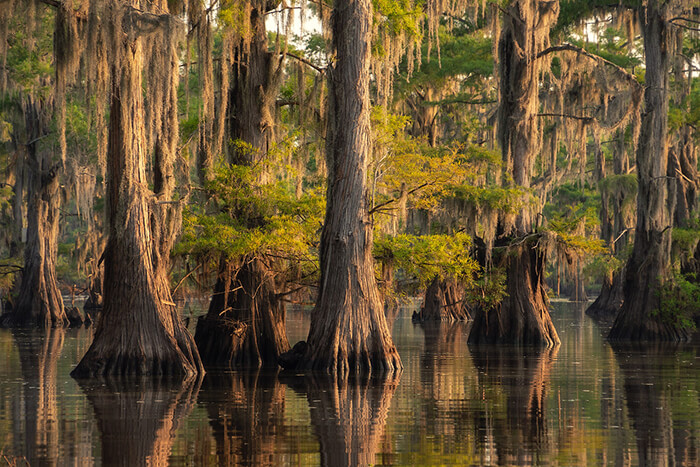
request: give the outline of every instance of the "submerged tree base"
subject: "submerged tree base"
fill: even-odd
[[[449,322],[462,321],[468,321],[471,317],[466,302],[464,287],[454,280],[449,280],[441,279],[436,277],[427,288],[423,304],[419,312],[414,312],[412,320],[421,322],[428,321],[445,321]]]
[[[624,269],[614,272],[611,279],[607,278],[604,281],[599,295],[595,301],[586,309],[586,314],[597,321],[610,322],[614,320],[618,313],[624,301],[623,280],[625,274]]]
[[[546,347],[558,346],[560,341],[548,310],[548,300],[544,283],[544,276],[546,260],[546,248],[537,246],[537,242],[542,240],[538,234],[503,252],[507,277],[506,296],[498,307],[488,310],[479,307],[475,311],[473,323],[468,340],[469,344],[501,344]]]
[[[221,269],[207,315],[199,318],[195,335],[195,340],[205,368],[256,368],[266,366],[277,366],[278,356],[290,349],[285,327],[285,310],[283,304],[279,299],[272,269],[261,258],[246,258],[235,273],[231,272],[232,265],[228,261],[222,260]]]

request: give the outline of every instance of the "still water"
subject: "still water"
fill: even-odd
[[[320,377],[253,372],[207,375],[202,381],[181,382],[128,380],[106,383],[77,383],[68,375],[92,341],[91,329],[39,332],[0,330],[0,465],[300,465],[567,465],[700,465],[700,354],[695,346],[612,349],[602,337],[602,331],[583,312],[583,304],[554,303],[552,314],[563,344],[556,350],[523,352],[505,348],[476,349],[466,346],[467,328],[463,325],[414,325],[405,309],[393,324],[393,335],[406,370],[397,378],[383,381],[354,380],[341,382]],[[292,344],[306,336],[309,320],[305,311],[288,310],[288,335]]]

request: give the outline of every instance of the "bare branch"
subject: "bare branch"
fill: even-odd
[[[591,53],[580,47],[567,43],[549,47],[538,53],[536,60],[549,54],[559,52],[572,52],[586,57],[606,65],[614,69],[631,83],[635,86],[640,88],[643,86],[637,81],[636,77],[623,68],[616,64],[597,55]]]
[[[280,55],[284,55],[295,59],[301,62],[314,69],[320,73],[322,74],[325,73],[325,68],[322,68],[314,64],[310,61],[309,60],[290,52],[286,51],[282,51],[281,50]]]

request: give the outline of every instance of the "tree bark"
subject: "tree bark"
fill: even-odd
[[[276,281],[273,260],[268,257],[251,256],[242,258],[221,258],[218,277],[207,315],[198,321],[195,340],[206,367],[250,368],[277,365],[278,356],[290,349],[286,334],[284,305],[279,298],[280,284]],[[230,163],[249,166],[259,163],[266,157],[274,137],[274,105],[280,82],[280,58],[269,52],[265,19],[265,12],[275,5],[271,2],[256,0],[250,2],[250,22],[252,33],[249,45],[243,41],[236,47],[237,63],[232,65],[235,78],[228,93],[229,103],[227,107],[231,122],[229,130],[231,139],[249,144],[249,148],[237,147],[231,148]],[[261,220],[253,213],[248,220],[249,228],[258,227]],[[258,182],[265,183],[264,174]]]
[[[11,313],[2,317],[0,321],[3,326],[23,326],[60,327],[68,324],[60,291],[58,287],[55,269],[58,252],[58,229],[60,198],[58,177],[61,169],[60,164],[54,165],[50,152],[38,148],[37,139],[49,131],[41,121],[46,119],[42,114],[46,112],[41,101],[31,96],[26,96],[24,106],[26,133],[29,143],[26,149],[27,159],[25,163],[29,171],[26,190],[28,199],[27,212],[27,239],[24,252],[24,267],[22,272],[18,298]]]
[[[107,159],[107,204],[109,224],[109,237],[104,255],[104,308],[91,346],[71,375],[78,378],[102,375],[143,375],[148,374],[189,375],[204,371],[194,341],[181,321],[171,297],[166,274],[167,260],[165,244],[170,241],[163,229],[163,212],[154,208],[158,199],[148,188],[146,176],[146,145],[143,120],[142,70],[143,66],[142,39],[137,36],[121,34],[121,27],[127,30],[131,27],[125,20],[119,4],[112,4],[111,13],[118,24],[112,29],[115,53],[120,59],[112,64],[112,86]]]
[[[449,322],[462,321],[466,321],[471,318],[467,304],[466,294],[463,286],[453,279],[443,279],[436,277],[426,290],[424,298],[423,305],[418,313],[414,313],[413,318],[414,321],[445,321]]]
[[[244,258],[243,263],[233,272],[224,268],[235,268],[227,261],[223,261],[222,265],[207,315],[199,318],[195,339],[206,368],[256,368],[262,366],[277,366],[278,357],[290,349],[285,327],[285,308],[276,291],[278,287],[270,268],[261,257]]]
[[[541,137],[537,119],[539,104],[538,95],[542,61],[536,59],[538,53],[548,47],[550,27],[556,22],[559,12],[559,2],[544,0],[515,0],[504,13],[503,26],[498,41],[500,90],[497,131],[503,158],[504,175],[502,183],[507,187],[517,186],[527,191],[531,186],[533,164],[541,146]],[[522,208],[516,216],[506,215],[500,222],[502,237],[514,235],[521,244],[503,255],[501,260],[507,275],[507,296],[495,311],[476,308],[469,343],[500,343],[551,346],[560,342],[549,313],[544,280],[547,253],[533,242],[520,240],[532,238],[540,208],[532,204],[529,196],[525,193]]]
[[[675,179],[668,178],[668,149],[667,140],[669,89],[668,75],[671,40],[668,20],[669,10],[657,0],[649,0],[639,11],[644,41],[646,71],[645,80],[644,110],[637,154],[638,194],[637,199],[637,220],[633,252],[627,263],[624,287],[624,302],[608,336],[609,340],[647,340],[676,341],[689,339],[687,331],[661,319],[655,312],[660,306],[659,290],[669,278],[671,270],[670,259],[672,226],[675,201]]]
[[[506,295],[498,307],[490,310],[477,308],[468,341],[470,345],[493,344],[551,347],[560,345],[560,341],[551,319],[548,309],[549,302],[544,279],[544,273],[546,261],[546,251],[536,246],[538,236],[523,242],[509,251],[503,252],[507,277],[506,288]]]
[[[624,293],[623,286],[625,274],[625,268],[614,271],[604,278],[600,294],[596,299],[586,310],[586,314],[599,321],[611,321],[615,319],[624,301]]]
[[[329,119],[327,141],[327,155],[329,171],[327,207],[320,248],[321,275],[318,299],[313,311],[308,343],[297,359],[284,359],[280,362],[285,368],[293,366],[343,375],[350,373],[388,373],[402,370],[402,365],[388,327],[374,274],[372,223],[368,210],[368,196],[366,183],[370,142],[369,64],[372,21],[372,3],[368,0],[345,0],[335,3],[331,19],[333,35],[332,44],[334,60],[329,68]]]

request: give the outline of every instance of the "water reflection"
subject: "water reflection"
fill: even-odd
[[[194,406],[201,381],[196,378],[191,378],[184,380],[157,379],[150,377],[98,380],[79,380],[78,383],[93,408],[101,440],[101,460],[104,465],[136,466],[141,465],[167,465],[176,431],[181,421],[187,417]]]
[[[698,379],[693,377],[687,378],[683,362],[693,362],[697,357],[695,348],[682,349],[672,344],[634,345],[615,343],[613,349],[624,378],[624,388],[629,414],[636,435],[639,466],[695,466],[700,464],[700,432],[695,421],[700,409],[698,398]]]
[[[283,442],[285,415],[285,387],[277,380],[277,371],[261,370],[218,374],[208,373],[205,377],[199,397],[199,403],[205,407],[213,433],[217,465],[279,465],[281,459],[276,454]]]
[[[15,393],[16,419],[15,433],[24,435],[15,437],[14,453],[18,457],[23,457],[29,464],[56,465],[59,458],[59,433],[57,395],[57,362],[63,346],[65,330],[57,328],[48,328],[44,330],[13,330],[12,334],[18,350],[22,377],[25,383],[23,392]],[[22,419],[19,414],[25,414]]]
[[[399,383],[400,375],[393,375],[386,379],[377,379],[358,377],[342,379],[320,374],[309,374],[305,376],[286,376],[283,380],[297,391],[306,394],[309,406],[311,423],[320,446],[320,464],[324,466],[365,466],[383,463],[379,453],[390,451],[385,445],[384,435],[389,409],[394,394]]]
[[[558,351],[558,347],[547,349],[522,349],[497,346],[481,347],[475,346],[469,349],[479,376],[479,384],[484,403],[484,409],[478,429],[481,434],[485,459],[500,465],[519,465],[548,464],[552,462],[554,453],[552,437],[548,429],[546,404],[550,373]]]

